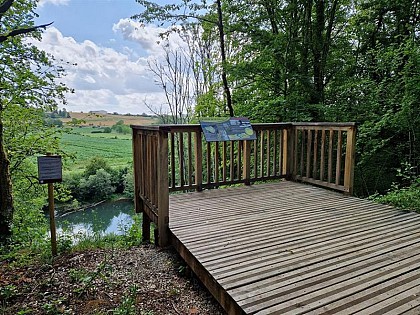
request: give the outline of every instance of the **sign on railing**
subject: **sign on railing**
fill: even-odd
[[[215,117],[217,118],[209,118],[201,119],[200,123],[207,142],[220,142],[224,141],[247,140],[256,140],[256,134],[248,118],[243,117],[239,117],[223,118]]]

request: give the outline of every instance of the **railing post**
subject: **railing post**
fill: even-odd
[[[133,134],[133,158],[134,166],[133,164],[134,180],[134,191],[135,213],[142,213],[142,242],[150,242],[150,219],[144,210],[144,204],[143,200],[140,196],[143,182],[143,178],[144,174],[142,171],[142,163],[144,160],[143,154],[144,155],[142,139],[142,135],[138,130],[134,129],[132,130]]]
[[[158,183],[157,181],[158,207],[158,231],[159,235],[158,244],[160,247],[164,247],[168,246],[170,242],[169,235],[169,192],[168,169],[168,132],[166,131],[159,130],[158,134],[157,157],[157,175]]]
[[[282,173],[286,175],[286,180],[295,180],[296,175],[294,168],[294,161],[296,152],[295,143],[295,134],[296,130],[294,125],[290,125],[286,130],[286,133],[283,134],[283,168]]]
[[[351,195],[353,194],[354,180],[355,155],[356,130],[356,126],[352,126],[347,130],[346,151],[345,163],[344,176],[344,189],[346,194]]]
[[[244,143],[243,151],[243,178],[245,185],[250,185],[250,170],[251,164],[250,166],[251,148],[251,141],[247,140],[246,140],[242,142]]]
[[[202,191],[202,178],[203,174],[202,165],[202,136],[201,131],[196,131],[195,134],[195,148],[194,152],[195,160],[195,183],[197,188],[195,189],[198,191]]]

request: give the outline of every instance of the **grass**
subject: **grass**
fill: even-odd
[[[63,134],[61,140],[61,146],[66,152],[75,156],[75,160],[66,160],[64,166],[64,171],[69,172],[74,172],[83,171],[86,163],[94,157],[100,157],[106,160],[111,167],[123,167],[132,164],[132,143],[130,134],[126,135],[114,133],[90,133],[94,130],[101,130],[97,128],[87,127],[83,127],[81,128],[72,128],[70,133]]]

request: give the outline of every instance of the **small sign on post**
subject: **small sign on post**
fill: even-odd
[[[38,179],[40,184],[48,184],[48,193],[49,207],[50,223],[51,239],[52,255],[55,256],[57,255],[57,249],[56,230],[54,208],[54,193],[53,182],[62,182],[62,165],[61,156],[55,155],[47,154],[47,156],[42,156],[38,157]]]

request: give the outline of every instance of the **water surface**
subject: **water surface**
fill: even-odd
[[[94,235],[96,234],[105,235],[113,233],[119,235],[123,235],[131,226],[133,224],[134,206],[133,202],[129,200],[121,200],[102,203],[94,207],[88,209],[67,214],[56,218],[57,232],[60,234],[64,232],[69,235]]]

